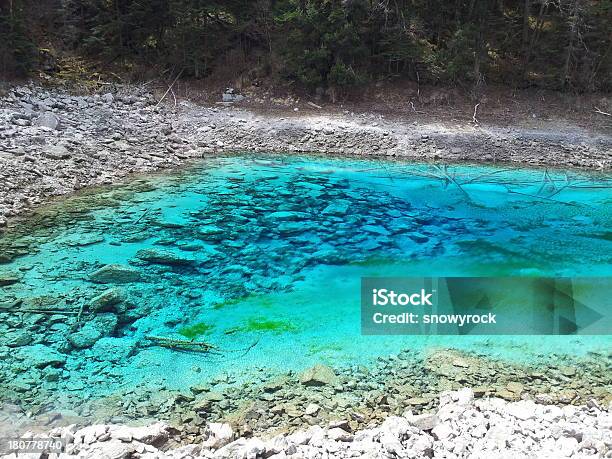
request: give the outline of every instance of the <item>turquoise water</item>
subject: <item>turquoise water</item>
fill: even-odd
[[[612,274],[612,176],[571,171],[528,170],[468,165],[438,166],[387,161],[275,156],[235,156],[210,159],[180,175],[142,178],[130,184],[79,198],[79,208],[51,207],[46,215],[63,214],[52,226],[38,227],[27,222],[0,242],[21,256],[0,266],[0,273],[12,273],[20,280],[0,288],[0,304],[14,309],[2,314],[0,346],[10,345],[1,366],[7,385],[46,386],[56,392],[86,397],[111,392],[124,385],[182,388],[201,381],[240,382],[263,370],[270,373],[302,369],[321,362],[334,366],[363,365],[407,348],[416,352],[439,346],[467,349],[498,358],[533,360],[557,354],[579,355],[594,350],[608,350],[612,341],[606,336],[544,337],[362,336],[360,332],[360,280],[362,276],[608,276]],[[41,344],[68,356],[59,377],[49,376],[48,368],[24,368],[12,358],[33,344]],[[148,336],[205,341],[220,349],[212,353],[181,352],[157,346]],[[91,276],[106,265],[128,266],[133,282],[120,282]],[[35,320],[17,321],[15,308],[55,310],[22,315]],[[102,304],[93,298],[103,294],[115,299]],[[19,329],[28,335],[15,338]],[[74,333],[84,338],[75,344]]]

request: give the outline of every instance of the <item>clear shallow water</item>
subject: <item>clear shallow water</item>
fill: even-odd
[[[4,236],[3,247],[22,254],[11,263],[0,265],[0,272],[17,274],[20,281],[0,289],[0,304],[71,311],[73,315],[35,315],[26,325],[5,313],[0,345],[11,344],[1,368],[6,376],[13,372],[22,387],[47,386],[50,390],[84,397],[111,392],[122,384],[181,388],[214,378],[223,383],[248,380],[253,373],[298,370],[322,362],[334,366],[361,365],[408,348],[417,353],[430,347],[447,346],[476,351],[494,357],[531,361],[557,354],[579,355],[592,350],[609,350],[612,340],[604,336],[550,337],[380,337],[360,335],[360,277],[365,276],[609,276],[612,272],[612,226],[610,177],[572,172],[549,172],[464,165],[444,167],[379,161],[319,158],[238,156],[212,159],[178,176],[149,178],[78,200],[78,205],[50,209],[65,216],[51,228],[25,227],[26,237]],[[47,368],[16,372],[13,357],[32,344],[43,344],[69,356],[58,379],[48,376]],[[219,355],[187,353],[154,346],[146,336],[204,340],[224,350]],[[93,282],[91,275],[103,266],[124,265],[141,276],[137,283]],[[92,313],[93,298],[110,290],[121,300]],[[20,337],[15,347],[14,330],[24,330],[29,338]],[[75,344],[75,332],[90,340]],[[79,310],[83,310],[79,326],[73,323]],[[247,354],[242,351],[257,342]]]

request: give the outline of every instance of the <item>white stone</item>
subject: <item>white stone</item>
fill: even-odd
[[[329,438],[335,441],[339,441],[348,442],[353,440],[353,435],[340,428],[332,428],[327,431],[327,438]]]
[[[432,429],[432,433],[438,440],[443,440],[450,437],[452,434],[453,436],[453,430],[451,426],[447,423],[441,423],[437,425]]]
[[[515,417],[521,420],[526,420],[534,418],[536,414],[536,406],[534,402],[530,400],[524,400],[509,404],[506,410],[510,415]]]
[[[320,409],[320,408],[317,404],[311,403],[306,408],[304,412],[307,416],[308,415],[312,416],[317,414]]]
[[[233,430],[229,424],[225,423],[210,423],[207,427],[209,433],[209,437],[203,441],[202,446],[205,448],[213,449],[217,449],[222,447],[229,443],[232,439],[234,434]]]

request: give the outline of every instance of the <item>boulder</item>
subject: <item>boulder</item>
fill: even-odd
[[[3,337],[4,345],[11,347],[17,347],[24,346],[31,343],[33,341],[33,337],[32,333],[27,330],[20,328],[11,329],[5,333]]]
[[[310,386],[314,386],[333,385],[337,384],[338,380],[336,375],[333,370],[329,367],[324,365],[318,364],[313,367],[308,369],[302,373],[300,377],[300,381],[303,385]]]
[[[102,337],[96,341],[92,348],[93,357],[98,360],[103,361],[120,362],[130,357],[136,353],[137,342],[133,338],[127,337]]]
[[[433,428],[432,431],[433,436],[438,440],[444,440],[452,436],[453,434],[453,430],[451,426],[447,423],[440,423]]]
[[[19,273],[11,271],[0,271],[0,287],[2,287],[12,285],[20,282],[21,280],[21,276]]]
[[[340,428],[332,428],[327,431],[327,438],[328,438],[335,441],[348,442],[353,441],[353,435]]]
[[[21,360],[25,360],[28,364],[37,368],[43,368],[47,366],[61,367],[66,361],[66,356],[54,349],[41,344],[32,345],[21,347],[18,352],[18,355]]]
[[[413,426],[421,430],[428,431],[433,429],[440,421],[437,415],[431,413],[421,414],[422,415],[413,416],[408,418],[408,422]]]
[[[319,405],[312,403],[310,403],[305,409],[304,413],[305,415],[314,416],[318,413],[320,409]]]
[[[103,95],[102,94],[101,98],[104,103],[108,104],[112,104],[114,100],[114,96],[110,93],[107,93]]]
[[[247,459],[265,457],[266,447],[264,442],[258,438],[249,438],[251,439],[241,438],[233,442],[216,451],[213,457],[216,459]]]
[[[508,414],[517,418],[517,419],[525,421],[525,420],[532,419],[536,417],[536,405],[533,401],[529,400],[522,400],[515,403],[508,404],[506,410]]]
[[[234,432],[229,424],[225,423],[211,423],[207,425],[207,432],[208,437],[203,441],[202,446],[209,449],[218,449],[228,444],[232,440]]]
[[[42,152],[43,156],[49,159],[55,160],[59,160],[70,159],[71,155],[70,151],[65,147],[61,145],[55,145],[49,147]]]
[[[158,422],[147,426],[135,427],[124,427],[116,431],[111,427],[111,436],[120,439],[119,437],[126,438],[129,436],[134,440],[148,445],[159,446],[163,444],[168,440],[170,427],[166,423],[162,422]],[[115,432],[117,432],[117,437],[115,437]]]
[[[88,322],[78,331],[68,336],[68,340],[75,348],[88,348],[94,345],[100,338],[112,334],[117,324],[117,317],[111,313],[99,314],[92,320]]]
[[[103,267],[90,275],[89,277],[92,282],[100,283],[104,284],[111,283],[119,284],[137,282],[141,280],[141,273],[136,269],[128,266],[117,264],[111,264]]]
[[[38,117],[35,121],[36,125],[50,129],[55,130],[59,129],[61,125],[60,118],[52,112],[45,112]]]
[[[120,289],[116,288],[112,288],[105,291],[93,298],[90,302],[90,309],[94,312],[112,312],[117,311],[116,306],[125,301],[125,296],[124,292]]]

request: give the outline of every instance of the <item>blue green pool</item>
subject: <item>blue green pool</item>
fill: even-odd
[[[554,336],[460,337],[362,336],[360,332],[360,278],[366,276],[610,276],[612,272],[612,176],[608,174],[472,165],[436,165],[395,161],[311,157],[239,155],[209,159],[179,174],[136,178],[122,186],[104,189],[53,205],[0,238],[1,247],[10,255],[0,267],[0,278],[8,279],[0,289],[0,352],[4,389],[29,394],[45,388],[73,400],[107,394],[125,386],[184,387],[203,381],[245,382],[255,373],[298,371],[320,362],[335,367],[366,364],[408,348],[416,354],[431,347],[453,347],[513,361],[533,361],[555,354],[579,355],[610,349],[612,341],[608,336]],[[180,352],[155,345],[148,337],[204,341],[221,349],[218,353]],[[27,366],[33,352],[59,353],[66,361]]]

